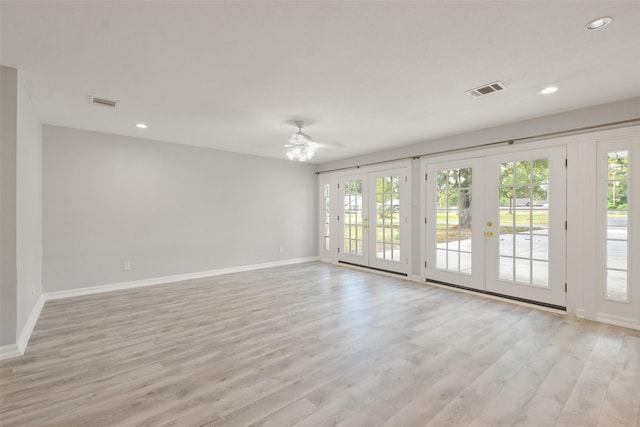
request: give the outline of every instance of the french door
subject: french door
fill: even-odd
[[[427,165],[426,207],[426,278],[479,290],[561,307],[566,305],[565,283],[566,257],[566,241],[565,230],[566,208],[565,147],[554,147],[545,149],[482,157]]]
[[[339,177],[340,213],[338,219],[341,236],[338,257],[339,261],[404,274],[408,273],[409,240],[407,234],[408,221],[407,212],[411,207],[402,202],[408,197],[408,180],[406,168],[400,168]]]

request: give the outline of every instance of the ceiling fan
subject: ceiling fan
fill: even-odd
[[[298,128],[298,132],[292,134],[289,140],[289,143],[285,145],[287,157],[291,160],[297,160],[301,162],[304,162],[312,159],[315,153],[315,150],[320,146],[312,140],[310,136],[302,132],[304,123],[301,119],[294,122]]]

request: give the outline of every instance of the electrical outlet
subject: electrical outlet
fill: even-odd
[[[132,266],[131,268],[131,262],[129,261],[125,261],[123,265],[123,270],[127,271],[131,270]]]

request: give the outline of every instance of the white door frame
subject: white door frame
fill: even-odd
[[[412,239],[411,226],[413,205],[418,203],[413,200],[412,187],[411,160],[402,160],[330,172],[321,173],[319,181],[319,206],[318,210],[319,216],[319,251],[321,260],[336,264],[340,263],[343,243],[343,219],[338,220],[342,210],[340,199],[342,192],[338,187],[339,181],[345,177],[402,169],[406,180],[403,184],[401,199],[402,216],[404,220],[401,232],[401,251],[403,262],[398,269],[391,270],[382,267],[383,270],[409,275],[412,270]],[[331,198],[331,220],[330,253],[324,252],[323,235],[322,227],[324,211],[322,190],[325,183],[329,184],[333,190]],[[376,198],[371,198],[373,204]],[[371,268],[380,268],[375,266]]]
[[[482,165],[488,162],[496,163],[505,154],[505,150],[487,149],[453,155],[430,157],[422,161],[421,168],[424,178],[421,185],[421,194],[424,199],[421,205],[421,215],[424,219],[421,223],[421,255],[425,262],[421,267],[421,274],[424,280],[432,279],[447,282],[446,277],[451,275],[446,273],[438,274],[433,267],[435,261],[433,253],[428,247],[434,240],[434,223],[428,221],[428,217],[434,213],[434,202],[427,199],[427,185],[434,185],[428,182],[428,173],[435,168],[450,165],[454,167],[462,167],[466,164],[473,165],[482,173],[488,173],[488,167]],[[510,295],[512,283],[500,283],[495,281],[488,283],[489,279],[496,275],[495,269],[490,271],[494,266],[485,259],[483,261],[486,267],[484,279],[479,278],[475,275],[472,277],[456,276],[456,285],[478,290],[488,293],[503,294],[513,298],[525,299],[555,306],[566,307],[566,297],[564,284],[566,280],[566,233],[562,232],[562,236],[553,254],[561,260],[561,266],[554,262],[558,269],[553,271],[555,281],[562,280],[562,283],[552,283],[551,292],[543,292],[532,287],[531,292],[527,289],[518,289],[518,294],[522,292],[525,296]],[[518,154],[535,157],[538,152],[555,152],[554,156],[558,156],[561,151],[566,153],[566,146],[557,144],[548,146],[539,151],[527,146],[512,149],[505,155],[509,158],[517,159]],[[559,206],[564,206],[566,199],[566,181],[564,168],[562,168],[561,186],[552,193],[555,198],[552,202]],[[492,203],[496,205],[497,191],[487,194],[485,188],[477,192],[482,197],[493,200],[484,204],[492,210]],[[484,233],[484,224],[480,226],[477,222],[473,224],[475,247],[477,243],[479,233]],[[488,211],[480,213],[483,222],[499,223],[496,218],[490,217]],[[566,221],[566,209],[561,208],[562,224]],[[474,258],[482,257],[481,251],[474,250]],[[484,245],[492,244],[490,238],[485,238]],[[474,189],[474,199],[478,183],[476,179]],[[561,160],[564,164],[565,155],[561,155]],[[497,249],[492,257],[497,259]],[[480,268],[474,268],[475,272],[480,272]],[[560,257],[557,252],[563,252]],[[557,304],[562,300],[562,305]]]

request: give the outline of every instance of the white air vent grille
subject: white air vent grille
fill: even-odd
[[[506,87],[503,82],[498,81],[485,85],[466,91],[466,92],[474,97],[478,97],[499,91],[507,88]]]
[[[103,98],[96,97],[94,96],[90,96],[90,103],[94,105],[98,105],[107,107],[112,108],[116,108],[119,102],[120,101],[111,100]]]

